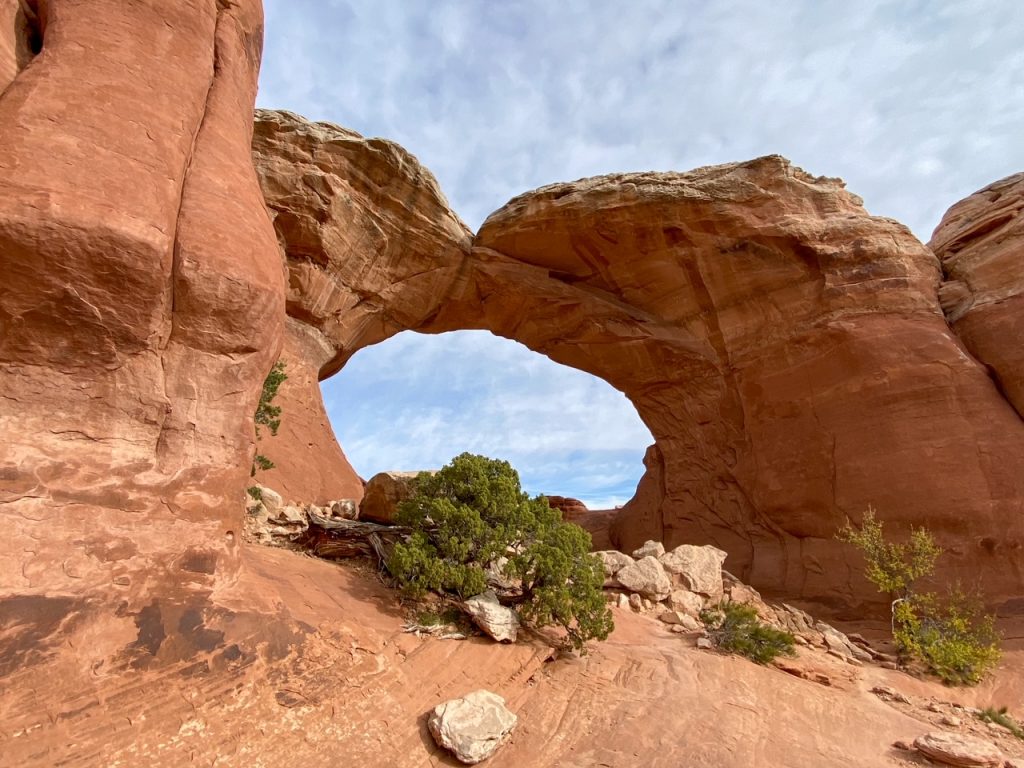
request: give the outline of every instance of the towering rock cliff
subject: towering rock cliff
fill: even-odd
[[[239,567],[242,500],[253,451],[252,419],[261,381],[279,352],[284,311],[284,273],[282,259],[250,160],[251,116],[262,42],[262,10],[259,0],[125,3],[118,0],[49,0],[38,4],[2,3],[3,17],[23,20],[0,29],[0,73],[13,78],[0,93],[0,515],[0,675],[8,675],[5,717],[32,707],[33,665],[68,646],[72,631],[85,631],[93,661],[107,666],[151,664],[162,654],[189,655],[214,593],[229,586]],[[88,695],[88,671],[66,669],[66,681],[76,695]]]

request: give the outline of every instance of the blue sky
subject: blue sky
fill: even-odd
[[[780,152],[812,173],[842,177],[873,214],[898,218],[926,240],[947,206],[991,181],[1024,169],[1024,45],[1024,4],[1017,0],[797,0],[772,3],[737,0],[536,1],[532,0],[266,0],[266,39],[258,105],[288,109],[402,143],[435,173],[454,208],[473,229],[512,196],[543,184],[614,171],[679,170]],[[505,457],[518,466],[529,490],[577,496],[595,507],[622,502],[632,494],[649,437],[627,401],[610,387],[507,342],[474,332],[428,337],[406,334],[361,352],[323,388],[333,424],[350,459],[364,476],[382,469],[416,469],[439,465],[463,449]],[[394,375],[393,361],[415,354],[420,372],[414,382]]]

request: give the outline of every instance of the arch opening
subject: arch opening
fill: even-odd
[[[654,440],[629,399],[596,376],[555,362],[521,344],[481,331],[456,331],[435,335],[406,331],[356,353],[338,373],[320,383],[324,403],[334,431],[355,470],[365,479],[380,471],[437,469],[463,450],[506,460],[518,470],[527,493],[577,498],[592,510],[611,509],[629,502],[644,471],[643,454]]]

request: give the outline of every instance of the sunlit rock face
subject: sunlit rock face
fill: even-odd
[[[316,328],[335,350],[320,372],[327,377],[358,349],[407,329],[429,332],[480,328],[518,341],[558,362],[590,372],[627,394],[655,438],[638,491],[611,526],[612,540],[627,551],[648,539],[715,544],[729,552],[730,566],[761,589],[847,603],[870,597],[873,588],[852,575],[857,560],[833,535],[848,517],[856,519],[872,504],[897,533],[925,523],[950,550],[949,573],[982,578],[994,596],[1009,597],[1017,590],[1020,525],[1015,510],[1024,492],[1024,476],[1018,471],[1024,434],[1020,421],[989,376],[948,328],[938,301],[940,262],[902,224],[869,215],[839,180],[811,176],[778,156],[678,173],[622,174],[553,185],[519,196],[489,218],[472,241],[424,168],[394,145],[284,113],[258,113],[255,161],[290,265],[289,314]]]
[[[288,380],[281,388],[282,432],[276,437],[263,435],[260,449],[278,465],[262,479],[297,500],[321,502],[332,498],[362,498],[362,483],[338,446],[323,407],[318,381],[337,371],[356,350],[385,339],[402,330],[421,326],[449,290],[470,250],[470,232],[450,208],[431,173],[403,148],[383,139],[367,139],[342,127],[309,121],[287,112],[257,109],[253,145],[254,162],[277,234],[287,258],[287,325],[285,359],[289,371],[296,371],[297,381]]]
[[[945,277],[940,289],[940,299],[950,322],[972,355],[989,367],[1018,413],[1024,414],[1024,262],[1024,173],[1018,173],[989,185],[951,207],[935,231],[929,244],[941,261]]]
[[[0,553],[0,592],[109,591],[116,581],[120,600],[144,600],[162,581],[177,590],[182,552],[195,549],[208,583],[234,569],[243,495],[252,455],[252,419],[261,381],[280,348],[285,294],[281,256],[250,160],[251,115],[261,48],[262,10],[258,1],[231,2],[122,3],[112,0],[51,0],[45,3],[14,3],[25,23],[0,29],[0,37],[29,28],[38,41],[8,40],[0,46],[1,72],[10,78],[0,94],[0,331],[0,509],[6,542]],[[39,43],[42,51],[26,63],[25,52]]]

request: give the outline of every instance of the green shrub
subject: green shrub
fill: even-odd
[[[254,416],[256,436],[258,442],[261,432],[261,426],[267,427],[272,435],[276,436],[280,425],[281,407],[272,404],[282,383],[288,378],[285,372],[285,364],[281,361],[277,361],[266,377],[262,387],[261,394]],[[275,463],[262,454],[255,454],[249,476],[255,476],[257,470],[268,470],[274,468]]]
[[[999,637],[994,626],[994,616],[983,614],[980,597],[968,595],[958,589],[953,589],[942,603],[931,593],[915,595],[898,603],[895,608],[895,626],[894,639],[902,655],[921,660],[930,672],[938,676],[946,683],[956,685],[972,685],[978,683],[1000,658]]]
[[[869,507],[859,528],[854,526],[848,521],[837,535],[840,540],[855,545],[863,553],[866,564],[865,576],[883,592],[895,597],[906,597],[910,592],[915,581],[932,573],[941,550],[930,533],[924,528],[912,529],[909,543],[886,542],[883,535],[883,524],[876,519],[874,509]]]
[[[931,672],[950,684],[976,684],[1000,659],[999,638],[994,625],[995,617],[984,613],[980,596],[967,594],[958,587],[950,590],[945,600],[940,601],[934,593],[918,593],[914,591],[915,582],[932,574],[941,551],[930,532],[923,528],[912,529],[909,543],[887,542],[883,535],[883,524],[875,518],[874,510],[869,508],[860,527],[855,529],[848,521],[836,537],[857,547],[865,557],[865,576],[891,599],[893,636],[902,657],[919,660]]]
[[[996,723],[1010,731],[1015,736],[1019,739],[1024,740],[1024,731],[1008,713],[1008,709],[1004,706],[997,709],[993,707],[989,707],[982,710],[977,714],[978,718],[984,722],[991,722]]]
[[[385,565],[408,595],[416,597],[429,590],[454,594],[464,599],[485,591],[489,572],[522,585],[504,599],[517,607],[523,621],[536,627],[555,625],[566,629],[568,645],[582,651],[587,640],[606,638],[614,625],[602,591],[604,576],[602,563],[590,553],[590,535],[580,527],[562,521],[560,511],[550,508],[544,497],[530,498],[522,492],[518,473],[506,462],[463,453],[434,475],[423,473],[418,477],[416,495],[398,506],[397,522],[413,530],[406,540],[396,544]]]
[[[793,655],[795,639],[792,634],[775,628],[761,622],[754,607],[749,605],[732,602],[723,602],[716,608],[701,611],[701,619],[705,624],[709,637],[716,647],[741,655],[759,664],[767,664],[780,655]]]

